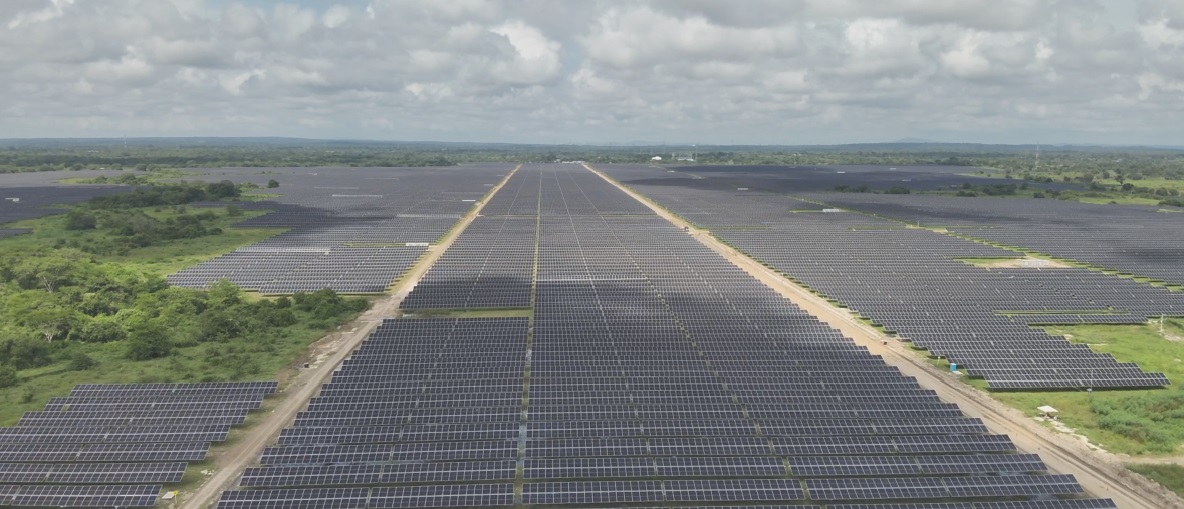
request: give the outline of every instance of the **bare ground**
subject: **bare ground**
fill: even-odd
[[[309,368],[282,373],[279,378],[284,382],[273,410],[228,450],[214,458],[213,474],[194,492],[178,494],[180,509],[203,509],[216,503],[222,491],[231,487],[245,469],[256,461],[265,447],[273,442],[282,430],[293,422],[297,414],[331,376],[334,371],[383,319],[397,316],[399,306],[423,276],[479,214],[484,205],[518,169],[514,168],[506,177],[489,191],[484,199],[465,215],[441,242],[429,248],[423,258],[409,270],[389,294],[375,301],[371,308],[349,324],[344,325],[336,332],[326,336],[311,346],[305,362],[309,362]]]
[[[944,401],[956,403],[966,415],[980,418],[993,433],[1008,434],[1020,450],[1038,454],[1051,471],[1073,474],[1088,493],[1094,496],[1114,499],[1118,507],[1125,509],[1155,509],[1184,508],[1184,500],[1158,484],[1125,468],[1120,457],[1101,451],[1093,451],[1070,435],[1057,434],[1018,411],[999,402],[927,362],[902,343],[861,322],[846,310],[832,306],[826,301],[758,262],[715,239],[709,232],[697,228],[590,166],[584,166],[644,204],[679,228],[684,228],[699,241],[798,306],[867,348],[906,375],[913,377],[924,387],[935,391]]]

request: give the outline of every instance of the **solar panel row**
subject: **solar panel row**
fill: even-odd
[[[221,419],[237,422],[278,388],[276,382],[246,382],[240,383],[170,384],[85,384],[76,386],[68,397],[53,398],[44,411],[26,413],[19,426],[0,428],[0,507],[150,507],[156,504],[162,485],[180,482],[189,463],[204,460],[212,443],[226,440],[232,423],[202,424]]]

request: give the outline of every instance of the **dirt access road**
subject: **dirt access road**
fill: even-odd
[[[698,229],[686,221],[588,165],[583,166],[644,204],[677,227],[687,229],[698,241],[719,254],[801,308],[869,349],[872,354],[879,355],[906,375],[914,377],[924,387],[935,391],[942,400],[957,404],[966,415],[980,418],[993,433],[1008,434],[1020,450],[1038,454],[1052,471],[1073,474],[1090,495],[1113,499],[1120,509],[1155,509],[1184,508],[1184,500],[1157,484],[1130,471],[1113,455],[1088,449],[1081,441],[1055,433],[1029,418],[1021,412],[1006,406],[927,362],[902,343],[861,322],[846,310],[837,307],[749,257],[720,242],[705,230]]]
[[[293,422],[297,414],[331,376],[333,372],[366,337],[386,318],[397,316],[399,306],[424,275],[480,213],[484,206],[522,165],[507,172],[505,178],[491,189],[482,200],[459,221],[442,241],[429,249],[421,260],[407,272],[392,293],[377,300],[370,309],[352,322],[341,328],[350,332],[330,334],[315,344],[313,349],[325,352],[309,369],[302,370],[282,389],[280,402],[269,415],[242,438],[231,451],[217,459],[213,475],[192,494],[180,494],[182,509],[203,509],[216,503],[222,491],[230,487],[247,467],[254,463],[265,447],[273,442],[282,430]]]

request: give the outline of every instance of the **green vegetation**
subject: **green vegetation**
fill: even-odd
[[[487,308],[485,309],[430,309],[418,310],[405,316],[409,318],[529,318],[533,317],[534,308]]]
[[[1148,478],[1153,480],[1168,489],[1180,495],[1184,495],[1184,466],[1172,464],[1126,464],[1127,468]]]
[[[184,206],[129,209],[124,212],[77,209],[66,215],[53,216],[11,223],[8,227],[33,229],[32,233],[0,240],[0,259],[20,257],[25,253],[38,252],[47,248],[69,248],[81,251],[102,262],[115,263],[129,270],[158,275],[166,275],[216,256],[281,233],[282,229],[247,229],[233,228],[234,223],[266,213],[262,211],[243,211],[237,217],[229,204],[225,207],[193,209]],[[205,234],[185,237],[166,231],[159,237],[142,234],[144,230],[154,231],[171,224],[190,224],[194,233],[204,230]],[[95,228],[79,230],[71,229],[75,213],[95,218]],[[127,230],[120,226],[134,219],[135,225],[141,228],[141,235],[136,239],[135,229]],[[141,245],[132,245],[133,239]],[[131,231],[133,236],[123,235]]]
[[[1178,182],[1184,178],[1184,151],[1141,147],[1041,147],[1038,164],[1035,145],[1005,145],[914,143],[858,144],[827,146],[637,146],[519,145],[468,143],[433,143],[334,141],[275,138],[234,139],[202,138],[144,138],[124,140],[8,140],[0,150],[0,172],[95,169],[115,169],[151,171],[174,168],[322,166],[445,166],[475,162],[542,162],[580,160],[595,163],[649,163],[652,156],[680,152],[693,153],[697,165],[831,165],[846,164],[966,166],[969,173],[977,171],[1002,178],[1030,178],[1061,182],[1065,178],[1089,177],[1106,184],[1122,176],[1123,182],[1154,186],[1161,180]]]
[[[1184,319],[1167,319],[1161,335],[1158,321],[1145,325],[1092,325],[1047,327],[1050,334],[1067,335],[1072,341],[1090,344],[1095,351],[1109,353],[1122,362],[1136,362],[1143,370],[1163,372],[1173,384],[1166,389],[1144,390],[1114,390],[1039,392],[996,392],[992,394],[996,399],[1032,415],[1037,415],[1036,407],[1046,404],[1058,409],[1060,421],[1111,452],[1133,454],[1173,454],[1184,442],[1184,389],[1180,385],[1184,380]]]
[[[11,425],[23,412],[41,407],[47,397],[65,395],[76,383],[181,382],[272,378],[325,332],[370,306],[368,299],[344,298],[329,290],[274,299],[253,298],[225,280],[204,291],[168,287],[162,275],[271,235],[277,230],[237,230],[231,225],[261,212],[246,212],[231,204],[190,213],[182,203],[236,195],[234,184],[219,183],[206,186],[171,186],[92,200],[64,214],[14,224],[34,229],[33,233],[0,240],[0,425]]]

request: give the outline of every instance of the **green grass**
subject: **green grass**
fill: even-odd
[[[1109,451],[1134,455],[1163,455],[1176,453],[1184,442],[1184,359],[1184,342],[1169,341],[1160,334],[1157,323],[1146,325],[1091,325],[1046,327],[1050,334],[1071,335],[1072,341],[1090,344],[1094,351],[1111,354],[1121,362],[1136,362],[1144,371],[1163,372],[1173,384],[1167,388],[1146,390],[1095,390],[1092,394],[1082,391],[1019,392],[993,392],[993,397],[1032,416],[1037,416],[1036,406],[1049,405],[1058,409],[1060,421]],[[1184,320],[1166,320],[1164,332],[1184,337]]]
[[[1076,201],[1083,203],[1103,205],[1110,204],[1152,205],[1158,205],[1160,200],[1156,199],[1145,198],[1132,196],[1128,196],[1116,193],[1108,193],[1112,196],[1102,197],[1078,197]]]
[[[1153,480],[1168,489],[1180,495],[1184,495],[1184,466],[1172,464],[1126,464],[1127,468],[1146,477]]]
[[[986,266],[992,266],[1004,262],[1014,261],[1023,256],[1018,252],[1016,256],[1004,257],[978,258],[955,258],[955,260],[972,265],[981,267]]]
[[[233,225],[250,218],[262,215],[267,211],[246,210],[239,216],[228,216],[225,207],[209,208],[188,208],[190,214],[211,210],[219,217],[209,225],[223,229],[222,234],[189,239],[172,240],[161,244],[132,250],[125,255],[93,255],[97,260],[116,263],[133,270],[160,275],[166,275],[234,250],[239,247],[257,242],[281,233],[286,230],[273,228],[234,228]],[[34,251],[67,242],[76,241],[82,244],[94,243],[110,238],[110,234],[102,230],[72,231],[64,229],[64,215],[57,215],[11,223],[3,226],[7,228],[31,228],[34,232],[0,240],[0,257]],[[180,215],[172,206],[156,209],[138,209],[160,220]]]
[[[253,202],[266,201],[281,197],[281,194],[269,193],[244,193],[239,196],[239,200]]]
[[[431,309],[417,310],[406,315],[407,318],[529,318],[533,316],[534,308],[491,308],[487,309]]]

